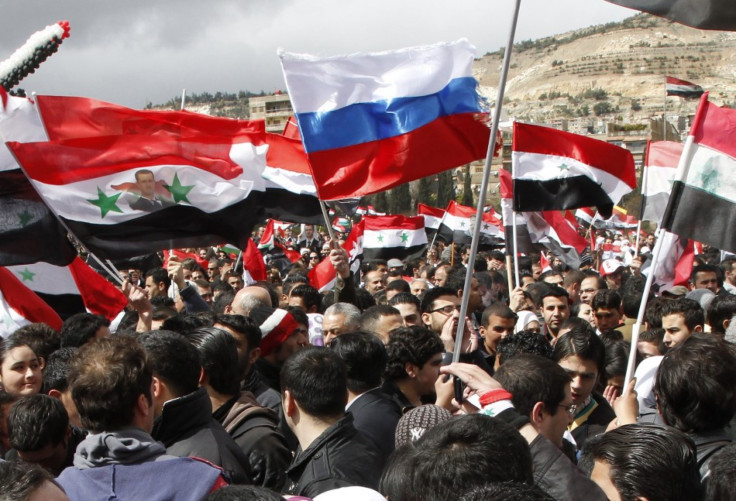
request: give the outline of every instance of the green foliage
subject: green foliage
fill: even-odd
[[[392,214],[405,214],[409,212],[412,206],[411,201],[410,185],[407,182],[392,189],[389,198],[389,212]]]
[[[600,116],[606,114],[612,113],[614,110],[613,106],[609,102],[606,101],[597,103],[593,107],[593,111],[596,116]]]
[[[438,184],[437,205],[440,207],[446,207],[450,201],[456,198],[455,182],[454,182],[452,169],[448,171],[445,171],[438,174]]]
[[[471,175],[470,164],[466,164],[464,171],[464,177],[463,190],[461,199],[460,203],[469,206],[473,206],[474,202],[471,184]]]
[[[642,107],[638,99],[632,99],[631,103],[631,107],[632,111],[639,111],[643,108]]]
[[[423,203],[429,205],[434,205],[436,199],[436,195],[432,191],[432,182],[433,176],[429,176],[420,179],[418,184],[417,199],[417,203]]]

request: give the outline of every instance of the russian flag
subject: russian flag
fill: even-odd
[[[472,70],[475,48],[465,39],[456,42],[404,49],[399,51],[320,58],[304,54],[279,53],[287,86],[320,198],[328,200],[368,195],[485,157],[490,134],[480,115],[483,111]]]

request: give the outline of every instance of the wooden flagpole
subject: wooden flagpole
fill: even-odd
[[[468,313],[468,304],[470,295],[468,292],[471,288],[475,261],[479,244],[481,226],[483,222],[483,212],[494,152],[498,133],[500,118],[506,83],[517,23],[521,0],[516,0],[507,44],[505,52],[498,90],[495,105],[495,112],[493,118],[482,180],[479,192],[478,204],[473,235],[464,286],[464,293],[462,297],[460,314],[455,337],[455,343],[452,361],[458,363],[461,353],[463,336],[466,325],[465,319]]]

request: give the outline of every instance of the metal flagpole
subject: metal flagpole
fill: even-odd
[[[667,135],[666,126],[666,106],[667,90],[667,86],[665,81],[665,88],[663,106],[663,140],[667,141],[666,140],[666,133]]]
[[[186,89],[184,88],[182,92],[181,102],[180,106],[180,110],[183,111],[185,107]]]
[[[494,154],[506,82],[520,6],[521,0],[516,0],[508,41],[504,55],[503,65],[495,105],[495,112],[493,118],[488,147],[480,189],[474,229],[464,287],[465,292],[462,297],[460,315],[456,331],[454,351],[452,361],[457,363],[460,357],[464,330],[466,326],[465,319],[467,315],[468,304],[472,282],[474,265],[479,243],[481,226],[483,222],[483,211],[485,202],[487,187],[490,175],[492,159]]]

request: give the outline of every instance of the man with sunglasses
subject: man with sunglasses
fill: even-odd
[[[443,342],[446,353],[453,353],[455,344],[455,338],[458,322],[461,321],[460,317],[461,299],[453,289],[446,287],[435,287],[427,291],[421,303],[421,315],[424,326],[439,335]],[[478,337],[467,317],[461,320],[465,323],[465,331],[463,337],[463,346],[460,353],[467,353],[474,352],[478,346]]]

